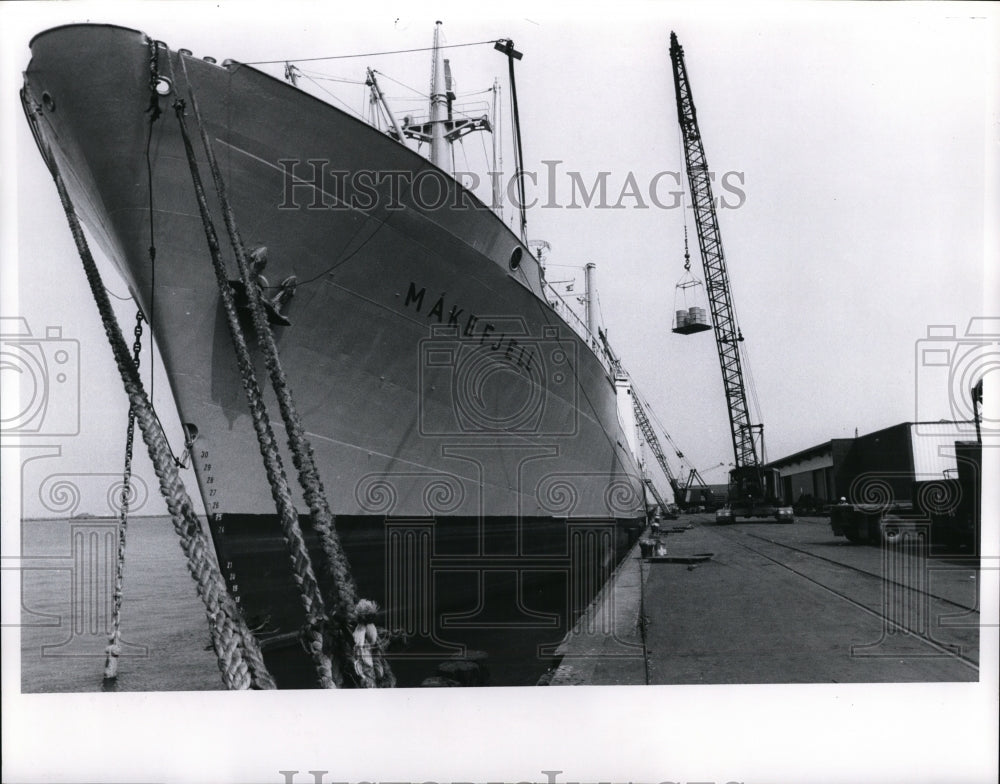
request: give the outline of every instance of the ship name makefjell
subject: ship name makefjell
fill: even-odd
[[[529,373],[532,369],[532,361],[534,357],[534,347],[528,348],[514,336],[501,332],[499,339],[486,344],[486,337],[497,330],[494,324],[486,322],[478,333],[480,345],[488,345],[491,351],[504,350],[504,358],[512,361]],[[465,309],[453,304],[447,314],[447,321],[445,321],[445,301],[442,293],[426,313],[428,319],[436,319],[438,324],[445,324],[450,327],[454,327],[458,336],[472,338],[476,336],[476,327],[480,319],[471,313],[466,317],[464,329],[460,327],[460,321]],[[404,302],[404,307],[412,307],[419,314],[422,310],[427,289],[423,286],[418,290],[416,284],[410,281]]]

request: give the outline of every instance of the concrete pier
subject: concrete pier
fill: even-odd
[[[767,521],[744,521],[718,527],[710,515],[690,515],[671,525],[691,528],[666,535],[668,558],[644,558],[638,545],[631,551],[605,589],[560,646],[561,663],[551,676],[550,685],[580,685],[978,681],[978,565],[974,558],[939,555],[921,539],[894,548],[853,545],[833,535],[825,518],[803,518],[790,525]],[[711,558],[698,563],[694,557],[709,553]]]

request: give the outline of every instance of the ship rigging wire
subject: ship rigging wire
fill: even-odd
[[[300,69],[295,69],[302,75],[318,80],[327,81],[356,85],[366,85],[365,81],[361,80],[338,77],[323,74],[319,72],[311,72]]]
[[[319,80],[347,84],[367,84],[367,83],[339,76],[325,75],[318,71],[305,70],[292,62],[291,67],[295,68],[296,72],[356,116],[380,129],[388,120],[381,106],[374,108],[370,101],[367,110],[363,106],[361,112],[355,111],[342,99],[319,83]],[[406,102],[429,100],[429,95],[383,71],[372,68],[372,72],[412,93],[414,97],[396,96],[392,100]],[[482,103],[488,117],[492,111],[493,117],[491,132],[498,137],[501,133],[498,100],[495,95],[492,105],[489,101]],[[471,120],[478,120],[484,115],[471,113],[471,108],[452,104],[451,110],[454,115]],[[458,97],[464,98],[498,92],[495,86],[487,89],[475,90],[461,93]],[[516,96],[512,81],[511,98],[511,113],[515,123],[519,121],[515,107]],[[520,157],[518,133],[514,133],[513,140],[515,156]],[[526,217],[522,209],[521,232],[522,241],[526,236]],[[489,169],[490,154],[485,145],[485,140],[481,140],[485,160]],[[467,168],[472,168],[464,145],[464,140],[458,140],[462,146]],[[503,220],[502,203],[491,205]],[[519,200],[524,203],[523,182],[519,181]],[[452,146],[452,171],[456,168],[455,152]],[[338,58],[307,58],[298,62],[326,59],[340,59]],[[482,44],[504,42],[510,44],[505,38],[498,41],[480,42]],[[497,160],[493,168],[502,171],[502,164]],[[438,49],[454,48],[452,45],[441,45]],[[273,61],[258,61],[247,65],[268,63]],[[434,47],[428,47],[417,51],[431,51]],[[510,78],[513,79],[513,64],[511,63]],[[471,46],[480,44],[473,43],[454,46]],[[417,152],[420,153],[421,143],[418,139]],[[274,61],[286,63],[286,69],[291,61]],[[359,57],[364,55],[350,55],[345,57]],[[502,139],[499,143],[502,156]],[[364,119],[367,112],[369,119]]]
[[[418,100],[427,101],[431,99],[429,95],[401,81],[382,71],[373,68],[373,72],[399,85],[404,88],[413,92],[418,97],[414,98],[387,96],[387,99],[391,99],[397,101],[414,101]],[[458,107],[453,105],[452,110],[453,114],[458,115],[467,119],[476,119],[476,116],[469,113]],[[486,90],[482,90],[465,93],[456,96],[455,98],[468,97],[492,92],[492,88]],[[474,102],[482,106],[482,102]]]
[[[430,96],[411,86],[406,84],[386,73],[376,69],[372,69],[374,73],[384,77],[387,79],[416,94],[421,100],[426,101],[430,99]],[[415,99],[402,99],[405,100],[417,100]]]
[[[335,94],[319,83],[312,77],[300,70],[300,73],[317,87],[346,108],[349,112],[363,121],[365,117]]]
[[[331,273],[350,260],[366,246],[384,226],[388,224],[388,219],[378,222],[374,230],[363,240],[359,246],[348,254],[314,276],[298,282],[299,287],[313,283]],[[358,235],[367,222],[363,222],[356,232],[353,234],[344,247],[348,247]]]
[[[432,51],[434,46],[406,49],[390,50],[352,54],[301,58],[288,57],[276,60],[251,61],[243,62],[242,65],[260,65],[279,64],[287,62],[310,62],[368,57]],[[439,46],[438,49],[447,49],[494,44],[507,39],[494,39],[492,40]]]

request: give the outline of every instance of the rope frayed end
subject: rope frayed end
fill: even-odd
[[[375,622],[379,609],[377,603],[368,599],[362,599],[357,602],[354,613],[356,624],[353,631],[354,651],[354,670],[364,688],[388,687],[394,685],[394,680],[384,658],[384,640],[380,638]]]
[[[107,681],[116,679],[118,672],[118,663],[121,652],[121,645],[116,642],[112,641],[106,648],[107,657],[104,672],[104,680]]]

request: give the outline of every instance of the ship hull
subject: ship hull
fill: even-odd
[[[380,601],[387,625],[409,628],[409,654],[421,654],[418,637],[438,654],[462,645],[462,627],[545,624],[564,632],[581,608],[580,579],[590,585],[616,562],[644,513],[639,471],[620,422],[614,380],[606,360],[544,301],[540,268],[516,237],[472,196],[421,157],[352,117],[246,66],[214,64],[176,54],[123,27],[81,25],[51,30],[34,38],[25,94],[42,136],[52,149],[89,231],[124,278],[151,326],[182,421],[192,435],[191,466],[227,580],[251,619],[258,619],[271,637],[283,639],[300,624],[274,510],[207,246],[173,103],[184,98],[203,179],[211,183],[190,102],[194,96],[215,151],[246,247],[266,247],[270,287],[293,274],[299,283],[283,312],[290,324],[274,326],[280,358],[361,593]],[[273,393],[264,396],[289,475],[294,471]],[[151,102],[150,58],[170,91]],[[488,620],[487,594],[508,605],[506,620]],[[267,375],[248,320],[244,319],[262,387]],[[225,237],[220,207],[210,192],[215,227]],[[586,539],[589,565],[573,557],[574,547]],[[223,251],[231,279],[238,277],[231,252]]]

